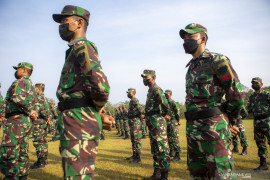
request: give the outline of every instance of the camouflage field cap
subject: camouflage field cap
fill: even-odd
[[[35,87],[38,87],[45,88],[45,84],[41,83],[37,83],[36,82]]]
[[[61,23],[61,19],[64,17],[71,16],[73,15],[81,17],[85,19],[88,24],[89,24],[89,20],[90,14],[88,10],[87,12],[87,10],[77,6],[70,5],[66,5],[63,9],[61,13],[62,14],[53,14],[53,18],[55,22],[60,23]]]
[[[180,36],[183,40],[186,33],[190,34],[194,34],[200,32],[204,32],[206,35],[207,37],[207,29],[203,26],[199,24],[193,23],[190,24],[185,27],[185,29],[181,29],[179,33]]]
[[[154,70],[144,70],[142,75],[141,73],[141,77],[145,77],[150,75],[155,76],[156,76],[156,74]]]
[[[136,89],[133,88],[129,88],[127,92],[125,93],[136,92]]]
[[[252,78],[252,81],[250,82],[258,82],[262,83],[262,78],[258,77]]]
[[[33,65],[30,63],[24,62],[19,63],[17,66],[13,66],[13,67],[16,71],[18,68],[26,68],[34,70],[33,69]]]
[[[171,90],[167,90],[166,89],[165,94],[172,94],[172,91]]]

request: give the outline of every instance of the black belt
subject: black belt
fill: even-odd
[[[193,120],[206,118],[221,114],[225,113],[218,107],[214,107],[214,108],[204,110],[196,111],[185,112],[186,121],[187,120]]]
[[[21,112],[12,112],[10,113],[6,113],[5,116],[6,120],[7,119],[12,116],[19,115],[27,116],[23,113]]]
[[[262,115],[254,116],[254,120],[266,119],[266,118],[270,117],[270,114],[264,114]]]
[[[84,97],[82,98],[73,98],[68,100],[62,101],[61,100],[58,104],[58,107],[59,111],[63,111],[67,109],[71,109],[83,107],[87,107],[89,106],[94,107],[93,100],[88,97]]]
[[[160,110],[156,110],[158,111],[153,111],[147,112],[146,111],[145,116],[151,116],[157,114],[161,114]]]

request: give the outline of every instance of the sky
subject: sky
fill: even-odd
[[[226,55],[231,61],[232,65],[237,73],[242,84],[250,87],[252,77],[261,77],[265,86],[270,86],[270,61],[269,57],[270,27],[270,0],[228,0],[224,1],[214,0],[194,1],[186,0],[128,0],[44,0],[0,0],[0,35],[0,81],[2,85],[1,92],[4,98],[9,87],[15,79],[14,75],[15,71],[12,67],[20,62],[30,62],[35,66],[31,78],[33,83],[42,83],[46,84],[45,95],[49,98],[53,98],[57,103],[56,92],[65,58],[65,52],[68,48],[67,43],[59,37],[58,24],[53,21],[52,14],[61,12],[65,5],[74,5],[82,7],[90,11],[91,15],[88,30],[86,34],[87,39],[95,43],[98,49],[102,66],[111,87],[109,101],[114,104],[128,100],[126,92],[128,88],[135,88],[137,92],[136,96],[142,104],[145,104],[148,87],[144,87],[141,75],[144,69],[154,69],[157,75],[156,82],[164,90],[169,89],[173,91],[173,99],[181,103],[185,103],[185,75],[187,70],[186,65],[193,56],[184,53],[183,41],[179,36],[179,30],[183,28],[190,23],[199,23],[208,29],[208,41],[206,46],[210,51]]]

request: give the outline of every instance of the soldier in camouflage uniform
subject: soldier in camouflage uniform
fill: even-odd
[[[179,153],[181,152],[179,138],[179,134],[180,108],[178,104],[173,100],[171,99],[172,93],[172,91],[170,90],[166,90],[165,93],[165,95],[168,101],[170,107],[170,111],[169,113],[170,117],[170,121],[168,122],[167,123],[167,132],[168,140],[170,148],[170,152],[174,152],[175,153],[174,157],[171,161],[173,162],[181,160],[180,159],[180,155]]]
[[[161,88],[155,83],[156,75],[154,70],[144,70],[142,76],[144,85],[149,87],[145,108],[145,112],[146,122],[149,130],[149,134],[151,149],[151,153],[153,154],[154,164],[154,171],[153,175],[143,179],[148,180],[158,179],[167,180],[168,178],[168,174],[170,167],[169,146],[167,136],[167,126],[166,121],[169,121],[170,118],[168,114],[169,112],[169,105],[167,100]]]
[[[62,112],[58,119],[60,135],[60,151],[62,158],[62,165],[65,179],[93,179],[94,175],[95,161],[97,153],[100,133],[102,126],[107,129],[111,129],[113,118],[103,114],[99,111],[102,109],[108,100],[110,88],[106,77],[100,64],[97,48],[93,43],[87,40],[85,36],[89,20],[90,13],[85,9],[75,6],[68,5],[63,8],[61,14],[53,14],[53,18],[56,22],[60,23],[59,30],[60,37],[64,40],[69,42],[69,48],[66,52],[65,62],[63,67],[57,92],[57,97],[59,100],[58,109]]]
[[[48,125],[47,124],[51,125],[51,120],[50,122],[51,117],[50,108],[48,101],[44,94],[45,86],[45,84],[40,83],[36,83],[38,84],[35,84],[35,88],[38,94],[37,98],[37,102],[34,108],[38,113],[38,120],[34,122],[33,123],[33,145],[36,149],[37,160],[31,167],[30,165],[30,169],[34,169],[44,167],[48,164],[47,156],[48,156],[47,132],[46,130]]]
[[[31,81],[30,77],[32,73],[33,69],[33,65],[27,62],[23,62],[18,64],[18,66],[13,66],[13,68],[17,70],[15,74],[16,79],[8,90],[6,97],[6,116],[7,120],[5,126],[0,152],[0,168],[5,177],[4,179],[13,180],[26,180],[29,173],[29,158],[28,154],[29,142],[29,136],[31,132],[32,124],[32,120],[37,120],[37,113],[33,111],[33,107],[36,101],[37,95],[34,87]]]
[[[142,134],[142,139],[146,139],[147,129],[146,125],[146,121],[145,118],[140,118],[141,124],[140,122],[141,126]],[[144,108],[142,104],[141,106],[141,111],[143,115],[144,113]]]
[[[123,120],[124,117],[123,112],[123,108],[121,105],[119,108],[119,121],[121,133],[119,137],[121,137],[125,135],[124,122],[124,118]]]
[[[133,155],[130,157],[125,159],[127,160],[131,160],[130,163],[137,163],[141,161],[140,155],[141,153],[142,148],[140,130],[140,118],[142,114],[141,109],[139,102],[139,100],[135,97],[136,91],[134,88],[129,88],[127,92],[128,94],[128,98],[130,98],[128,113],[128,115],[129,121],[128,119],[130,130],[131,139]]]
[[[116,108],[115,117],[115,125],[117,130],[117,134],[115,135],[119,135],[121,130],[120,129],[119,115],[119,108]]]
[[[258,149],[258,155],[260,158],[260,166],[254,169],[255,170],[257,171],[262,170],[268,170],[266,159],[268,156],[267,148],[266,143],[266,138],[270,146],[270,93],[262,89],[263,83],[262,84],[262,79],[260,77],[256,77],[251,80],[253,90],[255,91],[254,92],[249,98],[249,99],[247,107],[248,112],[253,114],[254,118],[254,138],[256,142]]]
[[[187,120],[186,128],[188,160],[188,167],[191,179],[235,179],[234,172],[234,160],[230,149],[231,139],[231,134],[236,135],[239,130],[236,126],[236,120],[244,102],[243,98],[242,87],[237,75],[232,66],[229,59],[224,55],[211,52],[205,48],[208,37],[206,28],[198,24],[193,23],[186,26],[185,29],[181,29],[179,33],[180,37],[184,40],[183,46],[186,53],[193,56],[192,60],[187,64],[188,70],[186,74],[186,109],[185,116]],[[223,95],[225,94],[225,103],[221,108]],[[231,129],[228,127],[231,123]]]
[[[1,127],[4,123],[5,119],[5,101],[2,95],[1,96],[1,91],[0,93],[0,129],[1,131]],[[0,84],[0,89],[1,87],[1,82]]]
[[[239,137],[241,145],[243,148],[241,154],[242,155],[247,155],[248,140],[247,139],[244,126],[243,123],[243,119],[245,119],[248,114],[245,108],[243,107],[241,110],[241,114],[240,112],[239,116],[236,121],[236,125],[239,129],[240,132],[237,133],[237,136],[234,136],[232,139],[233,142],[232,143],[234,147],[233,146],[232,152],[238,153],[239,152],[238,147],[238,137]]]
[[[128,111],[126,105],[123,105],[122,108],[122,113],[123,123],[125,136],[124,139],[125,140],[129,139],[130,134],[130,130],[128,120]]]
[[[51,116],[52,127],[51,125],[52,129],[51,127],[52,131],[52,139],[48,142],[53,142],[57,139],[58,127],[57,129],[58,121],[58,114],[56,108],[54,107],[55,105],[53,100],[49,101],[51,115],[52,117]]]

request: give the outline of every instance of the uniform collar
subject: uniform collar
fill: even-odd
[[[191,65],[193,63],[194,63],[200,59],[209,57],[208,52],[209,54],[209,50],[207,49],[205,49],[203,53],[198,57],[195,59],[192,58],[188,63],[186,66],[187,67]]]
[[[76,43],[80,43],[80,41],[84,41],[87,39],[84,37],[80,37],[78,38],[77,38],[71,42],[68,43],[69,48],[70,47],[74,45]]]

